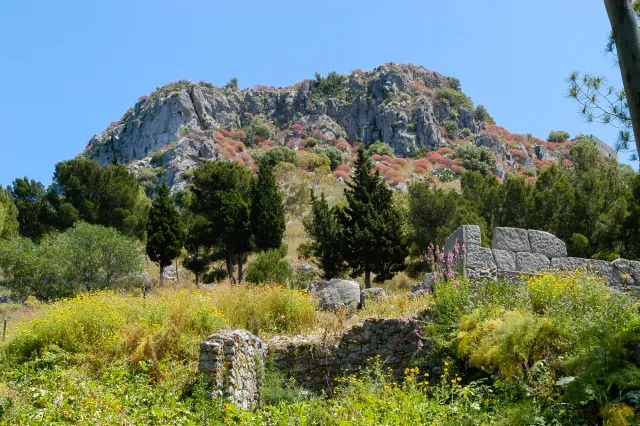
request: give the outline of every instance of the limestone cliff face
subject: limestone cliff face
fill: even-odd
[[[358,71],[342,77],[338,88],[330,93],[321,89],[316,81],[307,80],[288,88],[263,87],[242,90],[232,87],[216,87],[208,83],[181,81],[164,86],[148,96],[144,96],[117,122],[112,123],[106,130],[91,139],[83,154],[104,164],[118,163],[127,165],[133,170],[149,166],[152,153],[168,152],[161,160],[172,187],[185,187],[184,173],[205,159],[219,159],[218,142],[214,132],[224,129],[230,131],[249,126],[255,117],[261,117],[274,128],[276,133],[285,126],[299,123],[309,134],[318,129],[324,139],[343,138],[352,143],[361,140],[366,146],[378,140],[391,146],[398,155],[410,154],[422,147],[433,149],[446,144],[441,134],[440,125],[451,117],[447,102],[436,102],[433,94],[437,89],[448,86],[448,79],[440,74],[412,65],[387,64],[367,72]],[[458,115],[458,128],[468,128],[475,134],[479,128],[470,109],[460,108]],[[285,143],[285,136],[275,134],[275,143]]]

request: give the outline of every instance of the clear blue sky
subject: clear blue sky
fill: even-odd
[[[334,70],[345,74],[356,68],[369,69],[386,62],[413,63],[461,79],[463,90],[477,103],[484,103],[498,123],[513,132],[531,133],[544,139],[552,129],[595,134],[612,144],[616,130],[599,125],[586,125],[576,113],[577,105],[565,97],[567,74],[576,69],[607,75],[616,86],[620,84],[619,72],[602,53],[609,27],[603,1],[565,0],[543,0],[529,1],[498,0],[476,1],[392,0],[257,1],[237,0],[167,1],[163,0],[41,1],[19,0],[0,3],[0,80],[0,184],[7,185],[16,177],[27,175],[49,185],[55,162],[72,158],[83,149],[90,138],[116,120],[143,95],[168,82],[181,78],[210,81],[220,86],[236,75],[244,88],[259,84],[284,86]]]

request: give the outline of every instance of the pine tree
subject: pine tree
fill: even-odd
[[[146,251],[150,259],[155,262],[160,266],[160,281],[162,286],[163,282],[164,267],[171,265],[172,260],[177,258],[181,251],[185,237],[185,231],[178,212],[175,208],[169,196],[169,190],[165,182],[159,189],[156,199],[151,208],[147,225],[147,238]]]
[[[407,247],[403,233],[400,213],[394,206],[391,191],[381,179],[378,171],[373,172],[373,166],[370,159],[362,147],[360,148],[351,182],[346,183],[348,187],[345,193],[347,205],[344,209],[337,212],[344,231],[344,239],[343,256],[352,270],[352,278],[364,273],[365,279],[365,287],[370,289],[370,279],[371,273],[376,274],[375,281],[380,282],[391,278],[398,272],[404,269],[404,261],[407,255]]]
[[[283,200],[281,195],[278,190],[272,168],[265,164],[261,164],[257,178],[254,182],[250,218],[250,224],[255,248],[260,251],[266,251],[270,249],[276,249],[280,247],[286,226],[285,221]]]
[[[312,240],[311,245],[311,252],[315,259],[316,264],[323,270],[323,279],[330,279],[339,277],[346,271],[346,266],[342,254],[342,235],[340,224],[337,219],[335,212],[330,209],[323,192],[319,200],[312,192],[312,210],[310,218],[305,223],[305,228]]]
[[[211,244],[215,246],[215,253],[214,258],[221,257],[225,259],[230,282],[235,282],[233,275],[233,263],[238,262],[238,281],[242,281],[243,276],[242,265],[251,249],[250,211],[251,195],[251,177],[249,171],[238,163],[220,162],[206,162],[194,171],[194,186],[192,190],[195,196],[195,201],[193,205],[193,212],[202,216],[206,222],[206,233],[211,237]]]

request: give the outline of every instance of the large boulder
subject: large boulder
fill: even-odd
[[[329,281],[318,280],[310,282],[308,288],[315,296],[319,298],[319,306],[323,309],[335,309],[340,306],[351,308],[358,308],[360,304],[360,286],[357,282],[353,281],[337,279],[333,279]]]
[[[538,253],[522,252],[515,253],[516,269],[517,271],[526,272],[536,272],[550,269],[551,263],[549,258],[542,254]]]
[[[493,234],[492,247],[494,249],[518,252],[530,252],[531,250],[529,239],[529,234],[527,230],[518,228],[496,227]]]
[[[558,258],[567,257],[567,251],[565,243],[554,235],[547,232],[536,230],[529,230],[529,240],[532,252],[542,254],[549,258]]]
[[[364,307],[368,301],[375,302],[385,300],[389,300],[385,290],[382,288],[370,288],[368,289],[363,289],[360,294],[361,302],[361,306]]]

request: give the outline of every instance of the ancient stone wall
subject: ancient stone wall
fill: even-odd
[[[420,350],[424,351],[429,349],[429,342],[420,343],[418,335],[420,328],[415,319],[369,319],[350,328],[337,342],[327,343],[318,338],[307,337],[303,338],[278,337],[269,342],[269,355],[284,374],[290,378],[294,378],[298,384],[311,390],[331,393],[335,378],[356,372],[371,365],[376,359],[384,363],[396,380],[402,380],[404,372],[414,354]]]
[[[586,267],[606,278],[610,286],[626,291],[640,293],[640,262],[621,259],[611,262],[601,260],[567,257],[567,250],[564,242],[550,233],[542,231],[516,228],[498,227],[494,229],[492,244],[492,248],[481,247],[480,227],[473,225],[465,225],[460,227],[446,239],[445,248],[446,253],[452,251],[456,242],[466,247],[466,255],[461,256],[459,265],[463,270],[465,275],[472,278],[488,278],[495,279],[499,277],[511,278],[522,274],[533,273],[551,269],[570,270]]]
[[[244,409],[252,409],[260,406],[260,391],[264,369],[264,358],[267,353],[267,345],[260,339],[245,330],[236,330],[212,335],[200,344],[200,352],[198,369],[200,373],[206,374],[211,381],[211,397],[220,397],[224,400]]]

